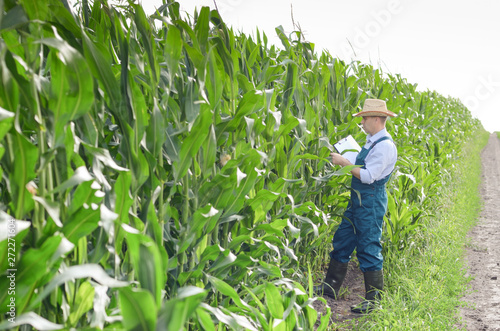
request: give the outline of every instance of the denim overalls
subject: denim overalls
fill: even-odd
[[[357,257],[360,264],[361,272],[381,270],[383,264],[381,239],[383,218],[387,209],[387,194],[385,188],[391,174],[371,184],[364,184],[356,177],[352,176],[350,201],[346,210],[342,221],[333,238],[333,250],[330,254],[330,257],[341,263],[348,263],[355,248],[357,249]],[[390,139],[390,137],[385,136],[376,141],[367,150],[364,146],[356,158],[356,165],[361,165],[365,170],[365,158],[373,147],[380,142],[384,140]],[[361,202],[357,194],[354,190],[358,191],[361,197]]]

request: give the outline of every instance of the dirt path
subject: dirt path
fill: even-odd
[[[363,275],[358,266],[352,261],[349,264],[347,273],[340,292],[340,297],[338,301],[326,296],[323,298],[327,301],[332,313],[331,322],[339,323],[343,322],[349,325],[349,321],[361,316],[361,315],[352,313],[350,309],[351,306],[358,304],[363,300],[365,293]],[[317,301],[313,303],[315,309],[322,313],[326,311],[324,304]],[[346,326],[345,330],[350,330],[352,327]]]
[[[484,203],[478,225],[469,233],[470,243],[467,253],[468,273],[475,278],[470,284],[472,289],[463,300],[473,306],[469,308],[464,308],[460,311],[464,321],[467,325],[467,330],[500,330],[500,141],[495,134],[492,134],[486,147],[481,153],[483,171],[481,193]]]

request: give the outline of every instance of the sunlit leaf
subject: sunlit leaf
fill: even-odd
[[[102,268],[102,267],[96,264],[83,264],[69,267],[53,278],[49,283],[31,304],[31,308],[42,300],[60,285],[75,279],[92,278],[100,284],[109,287],[123,287],[128,285],[130,283],[111,278]]]
[[[69,317],[69,321],[71,325],[75,325],[82,315],[90,310],[93,306],[94,293],[94,289],[89,282],[84,282],[79,286],[76,296],[74,304],[73,309]]]

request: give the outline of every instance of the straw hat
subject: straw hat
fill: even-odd
[[[362,111],[353,115],[354,117],[359,116],[371,116],[388,117],[386,116],[392,117],[396,117],[397,115],[387,109],[386,103],[384,100],[376,99],[366,99]]]

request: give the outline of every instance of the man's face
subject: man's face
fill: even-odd
[[[376,126],[377,118],[376,116],[363,116],[362,119],[361,123],[365,132],[368,134],[373,134]]]

